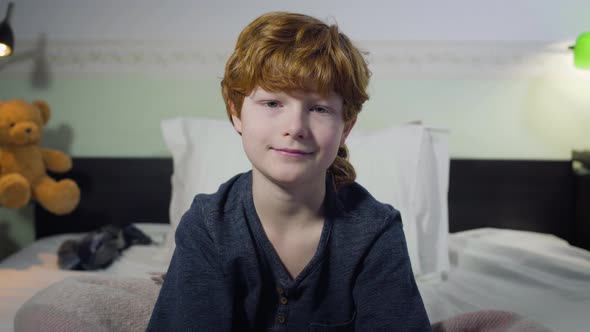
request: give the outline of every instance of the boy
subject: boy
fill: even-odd
[[[176,248],[148,327],[150,331],[178,330],[211,331],[377,331],[430,331],[430,325],[412,273],[399,212],[389,205],[378,202],[356,182],[354,169],[347,160],[346,138],[368,96],[366,92],[370,74],[363,56],[338,29],[306,15],[279,12],[262,15],[244,29],[226,66],[222,89],[228,115],[236,131],[242,136],[243,148],[252,165],[251,172],[237,175],[224,184],[213,195],[198,195],[182,219],[176,233]]]

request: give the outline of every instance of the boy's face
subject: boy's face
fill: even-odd
[[[232,117],[235,129],[242,134],[243,146],[247,156],[253,166],[253,173],[257,176],[261,175],[270,180],[284,185],[301,184],[325,180],[325,173],[336,157],[339,146],[343,144],[355,121],[345,127],[343,116],[343,100],[339,95],[333,94],[323,97],[315,93],[298,91],[289,93],[279,92],[269,92],[257,87],[249,96],[244,97],[240,119],[235,113]]]

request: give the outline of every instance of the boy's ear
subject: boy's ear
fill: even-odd
[[[235,129],[238,133],[240,136],[242,133],[242,124],[241,120],[236,111],[234,104],[231,102],[229,102],[231,111],[231,116],[232,124]]]
[[[356,122],[357,118],[356,114],[351,121],[350,121],[346,124],[345,125],[341,139],[341,143],[340,144],[341,146],[344,145],[345,141]]]

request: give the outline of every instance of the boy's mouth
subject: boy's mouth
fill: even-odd
[[[282,154],[287,155],[298,155],[302,156],[307,155],[311,155],[312,153],[313,152],[308,152],[301,150],[294,149],[276,148],[271,148],[274,150]]]

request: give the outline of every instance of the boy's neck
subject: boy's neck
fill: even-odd
[[[321,179],[305,184],[296,186],[288,187],[281,186],[273,182],[254,170],[252,176],[253,176],[252,191],[255,208],[263,226],[286,231],[294,228],[299,228],[311,225],[323,221],[323,204],[326,192],[325,183],[325,176]]]

